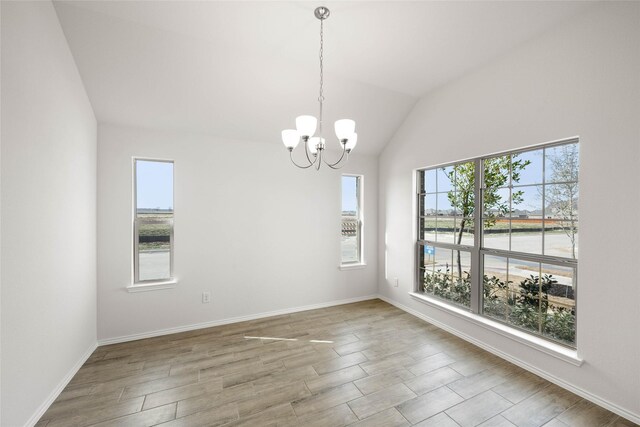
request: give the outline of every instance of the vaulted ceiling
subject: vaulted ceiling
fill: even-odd
[[[222,137],[280,144],[280,130],[294,127],[295,116],[302,114],[317,115],[319,22],[312,13],[318,4],[310,2],[102,1],[55,1],[56,9],[98,120],[103,123],[113,123],[165,130],[207,133]],[[322,3],[332,11],[325,25],[325,121],[328,125],[338,118],[355,118],[359,136],[358,151],[375,154],[384,147],[419,98],[438,87],[496,58],[584,9],[589,3],[569,1],[537,2],[465,2],[344,1]]]

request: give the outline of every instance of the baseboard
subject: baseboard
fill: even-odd
[[[25,424],[25,427],[32,427],[35,425],[61,393],[75,375],[86,361],[96,349],[98,345],[95,341],[74,365],[47,398]]]
[[[154,337],[189,331],[206,328],[259,319],[274,316],[299,312],[364,301],[378,298],[378,294],[321,303],[260,313],[251,315],[241,316],[206,322],[147,332],[111,338],[102,339],[97,342],[99,346],[114,344]]]
[[[378,298],[402,310],[444,330],[489,352],[518,366],[543,378],[610,411],[635,423],[640,425],[640,416],[632,413],[624,409],[581,388],[567,382],[560,378],[516,358],[496,348],[476,339],[422,313],[389,298],[383,295],[378,295]]]

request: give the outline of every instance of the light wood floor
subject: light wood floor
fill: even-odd
[[[294,426],[441,426],[631,426],[635,425],[618,416],[379,300],[374,300],[125,343],[99,347],[84,365],[37,424],[46,427],[95,425],[106,426]]]

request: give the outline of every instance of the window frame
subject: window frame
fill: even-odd
[[[414,171],[415,181],[416,242],[413,292],[428,300],[432,298],[438,301],[438,305],[468,312],[472,316],[476,316],[499,323],[504,326],[560,346],[574,350],[578,347],[577,334],[578,324],[577,320],[578,308],[578,258],[570,258],[543,254],[545,250],[544,229],[542,233],[542,248],[540,254],[535,254],[502,249],[486,248],[484,244],[484,162],[488,159],[510,155],[516,155],[532,151],[573,144],[580,144],[579,136],[480,156],[464,160],[455,161],[417,169]],[[493,256],[537,262],[541,264],[554,265],[573,268],[572,281],[576,336],[573,344],[551,338],[540,333],[511,324],[484,313],[483,277],[485,256]],[[424,220],[431,217],[422,214],[421,198],[427,194],[440,194],[436,186],[436,193],[427,193],[421,174],[429,170],[434,170],[471,162],[475,164],[474,197],[477,204],[474,208],[474,246],[437,241],[437,234],[434,240],[424,239],[422,224]],[[424,268],[421,264],[421,254],[426,246],[444,249],[467,251],[471,252],[470,308],[426,292],[422,289]],[[546,151],[543,151],[543,165],[541,186],[556,184],[555,182],[546,182]],[[545,191],[543,191],[542,208],[542,221],[545,221]],[[509,180],[508,188],[527,187],[535,184],[513,185]],[[438,218],[437,210],[433,218]],[[581,220],[578,215],[578,225]],[[511,239],[511,230],[508,237]],[[579,186],[580,179],[576,181]]]
[[[175,161],[171,159],[166,159],[142,157],[132,157],[132,225],[133,247],[132,280],[132,284],[129,288],[150,288],[157,285],[175,284],[174,265],[174,243],[175,199]],[[139,218],[137,212],[137,161],[168,163],[173,164],[172,171],[172,215],[171,219],[155,219]],[[140,280],[139,276],[140,272],[139,257],[139,229],[141,224],[165,224],[170,227],[169,238],[169,278]],[[156,289],[162,289],[165,287],[160,287]]]
[[[357,213],[357,252],[358,256],[356,261],[351,261],[345,262],[342,257],[342,241],[340,243],[340,268],[342,269],[355,268],[366,265],[364,259],[364,255],[363,251],[364,245],[363,233],[364,215],[363,211],[364,175],[360,174],[344,173],[340,175],[341,197],[344,191],[344,188],[342,184],[342,177],[351,177],[356,178],[356,191]],[[341,230],[340,235],[342,240],[342,206],[341,206],[340,210],[341,226],[340,224]],[[342,203],[342,197],[341,198],[341,205]]]

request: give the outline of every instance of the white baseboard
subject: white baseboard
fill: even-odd
[[[98,345],[95,341],[74,365],[47,398],[25,424],[25,427],[33,427],[56,399],[90,356],[94,352]]]
[[[229,318],[207,322],[176,327],[117,337],[101,339],[97,342],[99,346],[114,344],[142,339],[207,328],[263,318],[268,317],[304,311],[340,305],[370,300],[379,298],[377,294],[373,295],[333,301],[298,307],[284,309],[250,315]]]
[[[404,311],[438,327],[493,354],[514,364],[547,380],[608,410],[637,424],[640,424],[640,416],[629,411],[595,395],[581,388],[567,382],[560,378],[516,358],[506,353],[455,329],[446,324],[432,318],[420,312],[391,299],[383,295],[378,295],[378,298]]]

